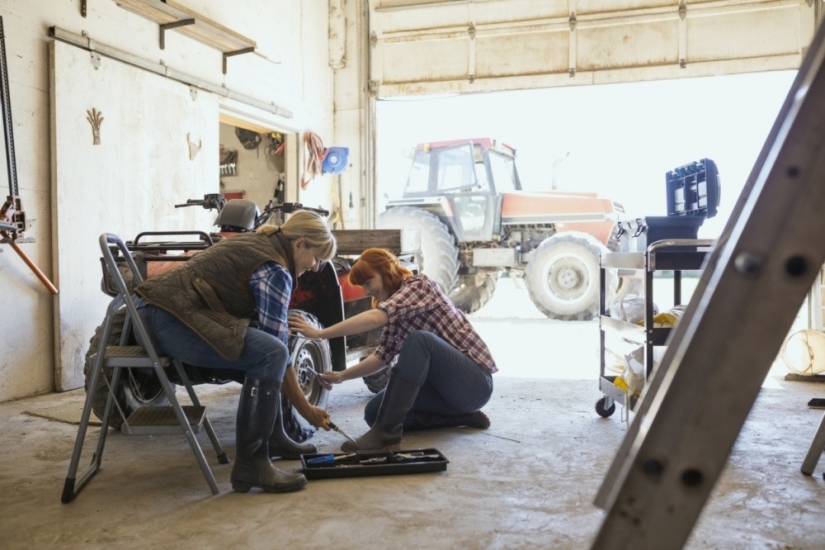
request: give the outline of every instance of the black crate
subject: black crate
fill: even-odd
[[[707,159],[700,160],[677,168],[666,173],[667,216],[711,218],[716,215],[720,201],[720,181],[717,167],[714,161]]]
[[[301,455],[301,460],[303,472],[307,479],[323,479],[423,473],[445,471],[449,461],[441,452],[433,448],[393,451],[365,451],[349,454],[343,453],[331,454],[336,460],[332,462],[312,463],[317,460],[330,454],[307,454]],[[404,458],[411,455],[411,458]]]
[[[649,245],[657,241],[671,239],[698,239],[698,230],[704,221],[705,217],[693,216],[661,216],[657,217],[645,217],[645,226],[646,244]]]

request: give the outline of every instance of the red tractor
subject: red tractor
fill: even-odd
[[[416,262],[423,273],[436,281],[462,311],[471,313],[483,307],[493,295],[499,274],[504,271],[524,278],[531,299],[539,310],[549,317],[564,320],[585,320],[595,318],[599,310],[599,258],[603,251],[618,249],[617,224],[624,216],[622,205],[594,193],[553,191],[523,191],[516,166],[514,149],[488,138],[421,143],[415,149],[407,184],[401,198],[390,201],[378,220],[378,226],[384,228],[419,229],[421,236],[421,253]],[[608,281],[608,292],[617,291],[617,281]]]

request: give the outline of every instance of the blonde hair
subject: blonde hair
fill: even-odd
[[[280,231],[287,240],[291,242],[301,237],[305,239],[308,247],[320,249],[317,255],[319,260],[329,260],[336,254],[337,246],[334,236],[326,223],[317,213],[302,210],[292,214],[281,226],[266,224],[258,228],[256,232],[268,236]]]

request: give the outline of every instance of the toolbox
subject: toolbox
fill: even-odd
[[[438,449],[432,448],[394,451],[365,451],[350,453],[323,454],[301,454],[302,471],[307,479],[324,479],[422,473],[445,471],[449,461]]]
[[[716,216],[720,200],[720,182],[718,170],[714,160],[702,159],[674,169],[666,173],[666,198],[667,216],[649,216],[629,222],[619,222],[619,226],[623,233],[639,237],[644,235],[642,250],[656,241],[672,239],[697,239],[699,229],[705,220]]]

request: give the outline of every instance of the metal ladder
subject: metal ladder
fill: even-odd
[[[707,261],[695,293],[679,325],[673,331],[664,356],[636,410],[636,414],[594,501],[607,512],[592,548],[670,549],[684,546],[724,466],[774,360],[825,259],[825,154],[825,26],[820,25],[794,82],[724,230]],[[820,427],[802,471],[809,474],[825,447],[825,427]]]
[[[114,245],[122,254],[131,273],[133,287],[143,281],[131,254],[121,239],[114,235],[105,233],[100,236],[99,241],[106,269],[116,284],[117,294],[109,304],[91,375],[90,388],[96,388],[105,368],[114,369],[101,424],[95,452],[88,469],[78,481],[76,475],[92,410],[94,392],[88,390],[61,500],[64,504],[72,501],[93,476],[101,469],[102,458],[117,387],[122,369],[135,368],[153,368],[170,403],[170,407],[141,407],[128,420],[124,418],[124,428],[131,433],[147,433],[136,429],[142,416],[157,428],[150,433],[184,434],[213,494],[219,494],[217,483],[194,434],[202,423],[214,447],[219,463],[225,464],[229,461],[180,362],[174,358],[158,356],[138,315],[131,291],[119,269],[110,246]],[[127,320],[141,337],[139,341],[148,342],[147,347],[119,345],[107,346],[114,320],[120,310],[125,307]],[[193,406],[182,407],[175,395],[175,389],[164,371],[170,364],[174,366],[188,394]],[[176,422],[167,422],[171,412]],[[124,335],[128,333],[128,326],[124,325]]]

